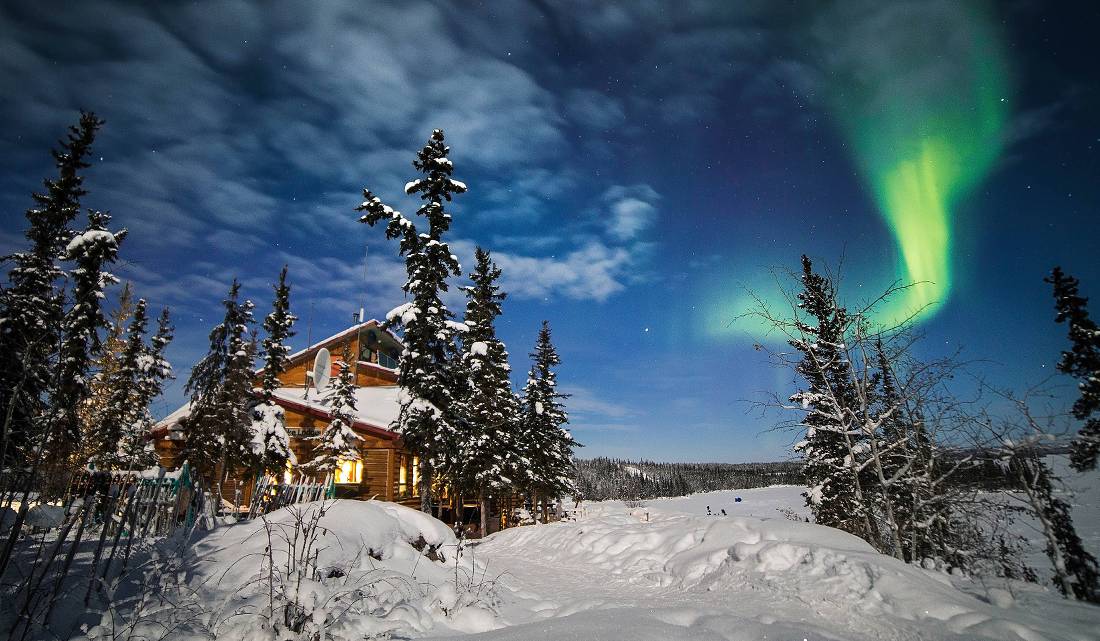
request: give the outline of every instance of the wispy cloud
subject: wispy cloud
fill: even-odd
[[[633,239],[653,225],[657,218],[658,212],[656,204],[660,197],[653,188],[644,184],[628,186],[617,185],[608,189],[604,196],[609,212],[607,219],[609,233],[615,238],[621,241]]]
[[[566,402],[567,409],[572,417],[582,416],[588,418],[619,419],[625,419],[637,414],[636,410],[628,406],[610,401],[585,388],[576,386],[562,386],[561,392],[570,395]]]

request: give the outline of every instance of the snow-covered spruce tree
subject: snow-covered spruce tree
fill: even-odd
[[[185,389],[191,396],[190,414],[180,421],[185,437],[180,460],[186,460],[206,478],[216,478],[220,492],[220,480],[226,470],[251,466],[251,418],[249,408],[251,399],[252,359],[255,350],[254,341],[249,331],[253,323],[253,304],[249,301],[238,302],[240,285],[235,279],[223,304],[225,311],[224,320],[212,329],[209,336],[210,346],[208,354],[193,368]]]
[[[301,466],[303,472],[312,475],[319,480],[328,474],[332,474],[341,461],[358,461],[361,457],[358,443],[363,439],[354,432],[353,427],[356,413],[355,380],[351,362],[352,356],[349,348],[345,345],[342,359],[339,363],[339,375],[331,381],[327,395],[331,419],[329,423],[319,435],[310,439],[314,441],[313,458]]]
[[[553,498],[575,494],[573,448],[580,446],[563,426],[568,423],[568,417],[562,401],[569,396],[558,392],[555,369],[561,361],[552,343],[549,323],[543,320],[534,351],[530,355],[533,361],[523,393],[521,408],[520,451],[528,463],[526,478],[517,479],[522,487],[547,497]]]
[[[1077,279],[1064,273],[1056,266],[1045,282],[1052,283],[1057,313],[1056,322],[1067,322],[1069,338],[1072,346],[1069,351],[1063,351],[1057,367],[1062,372],[1078,379],[1079,395],[1073,406],[1074,417],[1085,422],[1071,444],[1071,465],[1080,472],[1095,469],[1100,452],[1100,329],[1090,317],[1087,308],[1088,299],[1078,294],[1079,283]]]
[[[467,330],[462,333],[462,357],[458,368],[461,393],[457,402],[458,413],[461,417],[460,466],[454,474],[456,482],[463,490],[472,491],[479,497],[482,533],[488,530],[488,493],[511,485],[521,469],[516,441],[519,409],[516,397],[511,388],[508,354],[504,344],[496,335],[495,320],[502,312],[501,304],[507,295],[496,285],[502,271],[491,261],[490,253],[479,247],[475,250],[476,267],[470,275],[473,284],[463,288],[468,298],[464,320]]]
[[[26,464],[29,451],[38,436],[35,423],[50,382],[63,314],[62,297],[54,284],[62,273],[57,263],[72,235],[69,226],[79,213],[81,197],[85,195],[80,172],[90,166],[86,161],[97,131],[103,123],[92,113],[82,113],[78,125],[70,128],[67,140],[60,143],[61,150],[53,152],[58,177],[44,180],[45,192],[32,194],[36,205],[25,213],[30,225],[25,235],[31,244],[30,250],[9,257],[15,264],[9,275],[9,287],[4,289],[0,298],[0,452],[1,464]]]
[[[69,273],[72,283],[72,305],[63,319],[58,370],[50,397],[52,428],[47,448],[51,456],[58,460],[63,460],[80,451],[81,425],[79,410],[90,394],[89,371],[94,356],[102,348],[100,331],[109,328],[101,307],[106,287],[119,281],[105,269],[117,259],[119,243],[126,235],[126,231],[110,232],[107,227],[111,217],[103,211],[89,210],[87,228],[72,238],[66,247],[63,258],[75,264]]]
[[[147,331],[147,305],[145,299],[139,299],[133,307],[117,362],[103,379],[103,384],[111,391],[99,412],[90,417],[88,430],[95,447],[90,459],[99,468],[142,469],[158,464],[153,444],[147,437],[154,423],[149,404],[162,392],[164,382],[172,377],[172,369],[163,352],[173,338],[168,309],[163,310],[158,320],[158,329],[148,345],[144,342]]]
[[[252,424],[252,444],[253,454],[257,461],[257,470],[261,473],[281,473],[288,463],[296,464],[295,456],[290,446],[290,440],[285,428],[285,415],[282,409],[272,401],[273,391],[280,386],[279,376],[288,368],[290,347],[285,342],[294,335],[292,328],[297,318],[290,311],[290,286],[286,283],[287,269],[284,265],[274,289],[274,298],[271,311],[265,318],[262,325],[266,334],[261,344],[264,362],[261,385],[260,401],[251,408]]]
[[[789,400],[802,406],[806,412],[802,424],[806,429],[805,438],[794,447],[805,461],[804,473],[810,490],[807,494],[807,502],[817,523],[848,531],[869,541],[874,540],[868,503],[862,487],[861,461],[855,455],[860,452],[855,443],[860,427],[854,410],[858,405],[844,339],[850,322],[846,309],[838,304],[834,286],[827,277],[814,272],[809,257],[802,255],[802,290],[798,295],[798,307],[806,318],[797,320],[797,335],[788,342],[803,355],[796,369],[808,386],[792,395]]]
[[[110,393],[103,409],[94,419],[92,434],[95,444],[95,450],[92,461],[99,469],[130,469],[130,460],[135,444],[141,441],[131,433],[140,416],[137,404],[138,384],[145,348],[144,342],[148,324],[146,300],[140,298],[135,305],[126,331],[125,340],[117,365],[105,383],[110,386]]]
[[[116,309],[110,313],[109,327],[101,348],[91,366],[95,372],[89,383],[89,395],[80,408],[80,416],[83,427],[81,461],[91,460],[98,450],[98,441],[96,435],[99,428],[99,419],[105,410],[115,386],[110,382],[119,368],[123,352],[127,343],[127,327],[134,311],[134,302],[131,284],[127,282],[123,286],[119,296]]]
[[[447,278],[460,275],[460,264],[442,238],[450,228],[451,216],[445,211],[444,204],[467,189],[464,184],[451,178],[453,169],[442,130],[435,130],[413,164],[424,176],[405,185],[406,194],[419,194],[425,203],[416,212],[428,221],[427,233],[420,233],[413,221],[385,205],[367,189],[363,190],[364,201],[357,209],[362,214],[360,221],[373,226],[385,220],[387,238],[400,240],[399,251],[405,257],[408,279],[403,288],[411,300],[387,314],[387,325],[399,328],[403,334],[404,349],[399,362],[399,382],[402,388],[400,414],[394,426],[411,452],[419,457],[421,510],[430,513],[432,480],[436,472],[447,474],[456,464],[459,435],[455,425],[452,404],[455,385],[452,361],[456,356],[454,316],[443,303],[440,295],[448,289]]]
[[[157,330],[139,358],[132,402],[135,417],[125,432],[120,452],[125,454],[125,465],[132,469],[144,469],[160,464],[153,442],[149,438],[149,434],[156,422],[151,411],[151,403],[162,393],[165,382],[173,378],[173,371],[170,363],[165,356],[165,351],[174,336],[168,308],[164,308],[158,318],[158,326]]]

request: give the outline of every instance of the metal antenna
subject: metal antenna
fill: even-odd
[[[361,292],[361,303],[359,313],[359,323],[363,323],[365,320],[364,315],[367,284],[368,268],[368,259],[369,245],[365,244],[364,248],[363,271],[362,280],[363,284]]]
[[[361,303],[358,314],[358,326],[365,322],[365,303],[367,283],[369,243],[364,243],[363,271],[362,278]],[[357,347],[352,366],[355,385],[358,386],[358,363],[360,360],[363,352],[362,335],[362,327],[356,330],[356,339]]]
[[[314,308],[314,303],[312,299],[310,299],[309,312],[307,319],[307,350],[312,344],[312,320]],[[311,380],[310,371],[307,367],[305,374],[305,387],[304,398],[308,398],[308,394]]]

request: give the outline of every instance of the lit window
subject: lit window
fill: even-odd
[[[284,484],[288,485],[292,484],[293,478],[293,468],[290,462],[287,460],[286,466],[283,473],[283,480]]]
[[[408,468],[407,470],[408,461],[407,457],[402,456],[399,460],[398,473],[398,495],[403,497],[408,495],[408,485],[407,481],[408,477]]]
[[[344,484],[361,483],[361,478],[362,466],[361,461],[338,461],[335,473],[335,482],[339,484]]]
[[[415,494],[417,488],[419,487],[419,457],[414,456],[412,462],[412,483],[413,491]]]

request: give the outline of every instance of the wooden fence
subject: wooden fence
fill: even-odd
[[[324,481],[318,482],[300,475],[297,480],[289,483],[279,483],[275,477],[265,476],[257,480],[252,491],[247,518],[252,519],[274,510],[290,505],[324,499],[333,497],[335,493],[335,486],[330,475],[325,477]]]
[[[127,573],[134,550],[155,539],[178,536],[188,545],[196,528],[211,529],[221,522],[219,502],[186,463],[178,470],[109,471],[83,470],[70,476],[59,499],[48,503],[0,506],[0,615],[10,639],[34,638],[38,631],[47,629],[58,605],[82,598],[85,608],[115,579]],[[255,518],[280,507],[331,497],[333,485],[327,476],[323,483],[301,478],[295,483],[279,484],[270,478],[258,480],[247,513],[233,512],[238,520]],[[56,488],[59,479],[51,479]]]

